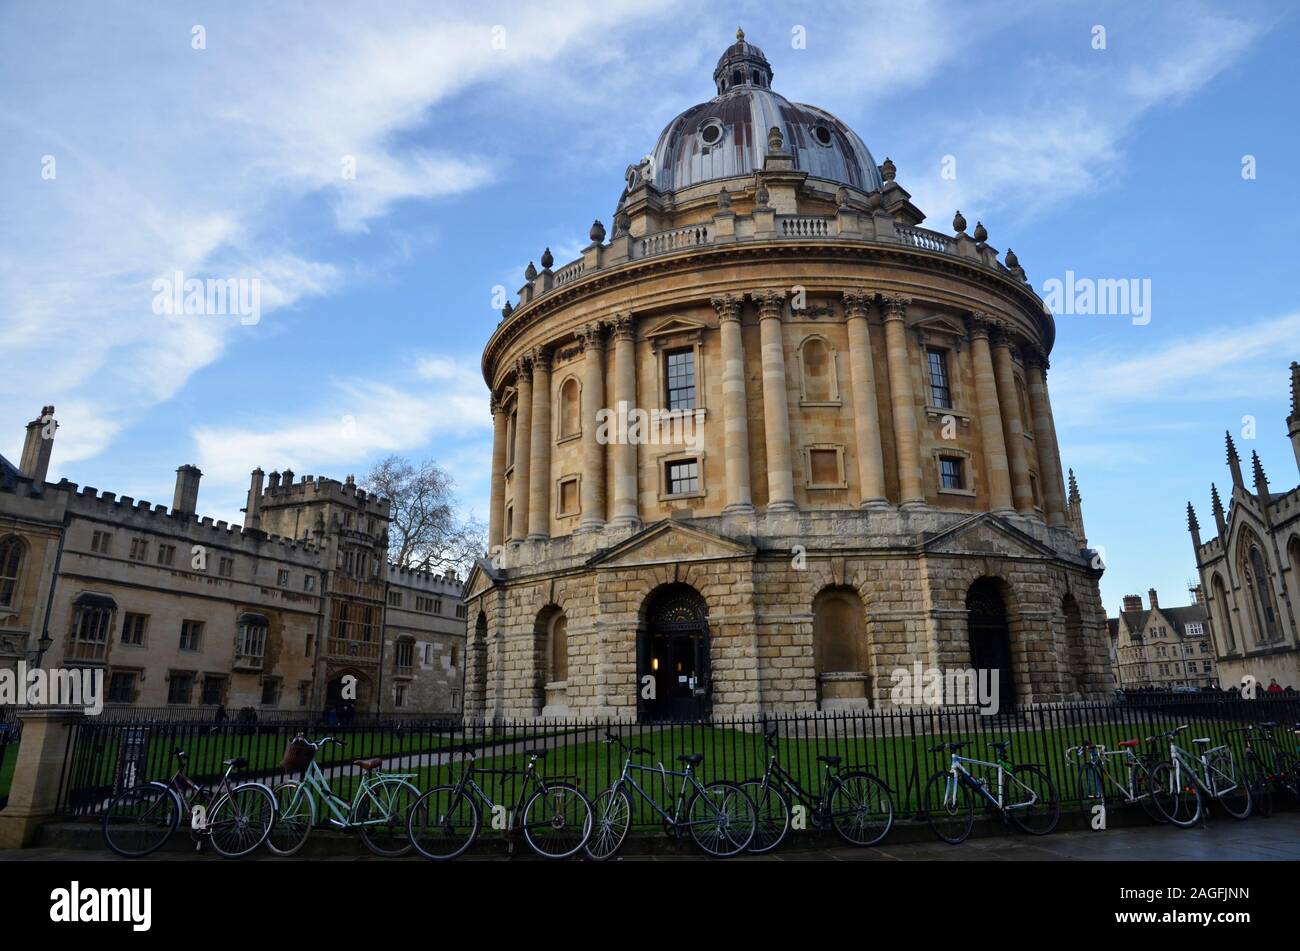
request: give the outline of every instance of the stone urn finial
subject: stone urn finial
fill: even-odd
[[[981,222],[977,221],[973,234],[975,240],[980,243],[986,242],[988,237],[987,231]]]
[[[850,195],[848,188],[842,186],[837,189],[836,196],[837,205],[841,208],[845,208],[849,207]]]
[[[955,233],[960,234],[965,232],[967,225],[967,221],[958,209],[953,220],[953,226]]]
[[[606,236],[606,229],[602,222],[597,218],[593,223],[589,232],[589,236],[592,241],[596,243],[603,243]]]
[[[1005,263],[1008,268],[1013,270],[1019,267],[1018,257],[1012,249],[1008,248],[1005,255]]]
[[[764,182],[760,180],[756,193],[756,205],[761,208],[766,208],[769,198],[769,192]]]
[[[545,248],[540,260],[543,269],[548,270],[552,267],[554,260],[551,250],[547,247]]]
[[[509,317],[513,311],[513,305],[507,300],[502,309],[502,318],[503,320]]]
[[[525,271],[525,277],[526,281],[531,282],[536,278],[538,273],[533,262],[530,261]]]
[[[768,148],[769,152],[782,152],[784,142],[782,132],[778,126],[772,126],[769,130],[767,136]]]
[[[885,182],[894,182],[896,174],[896,166],[889,157],[886,157],[880,168],[881,176]]]

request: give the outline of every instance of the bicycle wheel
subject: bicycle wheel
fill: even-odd
[[[421,796],[419,790],[408,781],[394,776],[388,776],[377,779],[358,790],[354,812],[354,822],[358,827],[362,839],[372,852],[383,857],[398,857],[410,851],[412,847],[409,831],[409,818],[411,809]]]
[[[276,816],[276,801],[271,791],[265,785],[250,782],[237,785],[219,797],[208,812],[206,826],[213,849],[226,858],[239,858],[256,850],[268,837]]]
[[[1281,786],[1295,799],[1300,801],[1300,760],[1292,760],[1288,762],[1279,759],[1279,778]]]
[[[927,783],[925,803],[928,823],[939,838],[948,843],[957,844],[965,840],[973,827],[975,800],[973,791],[949,771],[945,770],[934,774]]]
[[[276,818],[266,842],[268,849],[274,854],[281,856],[292,856],[302,849],[314,827],[316,816],[315,802],[310,790],[300,782],[288,781],[276,786],[273,792],[276,803]]]
[[[1160,823],[1165,823],[1169,821],[1158,807],[1151,786],[1151,772],[1147,764],[1139,762],[1133,765],[1133,771],[1131,777],[1133,794],[1150,818]]]
[[[591,832],[585,845],[586,854],[593,860],[604,861],[615,855],[623,845],[631,825],[632,805],[629,795],[623,790],[608,789],[601,793],[593,803],[593,823]]]
[[[1047,835],[1055,829],[1059,821],[1060,807],[1055,787],[1045,771],[1034,765],[1022,764],[1013,768],[1012,775],[1014,781],[1010,783],[1006,795],[1008,800],[1007,811],[1013,822],[1024,831],[1032,835]]]
[[[829,797],[830,821],[837,834],[848,844],[861,847],[875,845],[884,839],[891,831],[894,820],[892,797],[886,783],[866,772],[849,772],[833,779]]]
[[[1250,786],[1242,771],[1237,770],[1230,750],[1220,749],[1209,753],[1206,760],[1208,782],[1213,796],[1231,816],[1239,820],[1245,820],[1251,814],[1253,802]]]
[[[479,807],[472,797],[450,785],[442,785],[429,790],[411,807],[408,819],[408,837],[416,851],[427,859],[438,861],[454,859],[467,851],[476,839],[480,829],[481,817]]]
[[[740,785],[755,805],[756,815],[755,831],[747,850],[750,854],[764,854],[775,850],[784,840],[790,828],[790,807],[787,799],[779,789],[770,785],[765,786],[762,780],[750,780]]]
[[[1271,788],[1271,781],[1260,759],[1254,755],[1247,755],[1243,770],[1248,788],[1253,801],[1252,811],[1264,817],[1271,817],[1273,810],[1273,802]]]
[[[106,808],[101,821],[102,834],[106,844],[117,855],[127,858],[141,857],[155,851],[163,845],[179,825],[182,809],[180,798],[169,786],[158,782],[149,782],[131,788],[120,793],[111,800]]]
[[[732,857],[744,851],[753,839],[756,823],[755,806],[743,789],[737,784],[726,781],[715,781],[695,790],[686,808],[686,815],[692,839],[701,850],[712,856],[720,858]]]
[[[1150,773],[1151,790],[1155,804],[1166,820],[1179,827],[1186,828],[1194,826],[1200,818],[1203,807],[1197,785],[1191,777],[1180,771],[1176,773],[1173,763],[1165,762],[1157,765]]]
[[[591,803],[576,787],[563,783],[555,783],[536,791],[528,800],[523,810],[522,819],[525,840],[537,855],[550,859],[563,859],[576,855],[583,847],[592,831],[593,817]]]

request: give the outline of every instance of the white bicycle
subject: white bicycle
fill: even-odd
[[[1157,810],[1173,824],[1185,828],[1194,826],[1204,815],[1207,800],[1217,800],[1229,814],[1241,821],[1251,814],[1253,798],[1248,785],[1238,771],[1230,748],[1225,745],[1211,746],[1213,740],[1207,736],[1192,740],[1198,751],[1194,754],[1178,745],[1175,738],[1189,728],[1185,724],[1156,737],[1169,741],[1169,760],[1158,765],[1151,771],[1151,791]]]

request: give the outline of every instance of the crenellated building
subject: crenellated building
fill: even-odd
[[[1245,485],[1240,457],[1230,432],[1225,435],[1231,486],[1226,512],[1216,485],[1211,484],[1211,506],[1217,534],[1203,543],[1198,520],[1190,501],[1187,507],[1188,524],[1199,573],[1215,629],[1220,679],[1223,687],[1240,686],[1244,677],[1254,677],[1262,689],[1275,680],[1280,686],[1300,689],[1300,485],[1277,493],[1271,488],[1257,451],[1251,454],[1253,491]],[[1291,412],[1287,419],[1287,429],[1297,466],[1300,470],[1300,363],[1291,362]]]
[[[1098,558],[1087,547],[1077,484],[1061,467],[1046,377],[1056,327],[1011,250],[1000,259],[984,226],[955,215],[952,235],[927,229],[889,159],[878,165],[863,141],[834,115],[780,96],[764,53],[738,33],[713,72],[716,96],[671,120],[646,158],[628,169],[609,235],[598,220],[580,259],[557,268],[548,248],[485,345],[482,363],[494,420],[489,558],[467,580],[470,627],[466,711],[490,716],[583,714],[651,718],[771,711],[845,710],[887,703],[894,669],[913,665],[997,670],[1004,704],[1108,695],[1112,688]]]
[[[463,691],[465,611],[457,577],[399,568],[387,562],[390,503],[346,482],[286,472],[253,472],[242,526],[196,515],[201,472],[191,464],[179,467],[171,508],[64,481],[45,482],[56,425],[52,406],[30,423],[19,467],[0,458],[0,666],[14,668],[21,661],[52,667],[102,667],[111,704],[313,711],[349,706],[360,712],[459,712]]]

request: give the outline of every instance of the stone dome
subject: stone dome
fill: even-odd
[[[662,192],[672,192],[704,182],[749,175],[763,168],[769,128],[781,129],[785,150],[792,154],[795,168],[813,177],[871,192],[883,186],[879,170],[868,148],[852,129],[822,108],[791,102],[770,88],[773,72],[761,49],[745,41],[743,31],[738,31],[736,43],[723,52],[713,73],[718,95],[679,114],[661,133],[653,151],[654,187]]]

